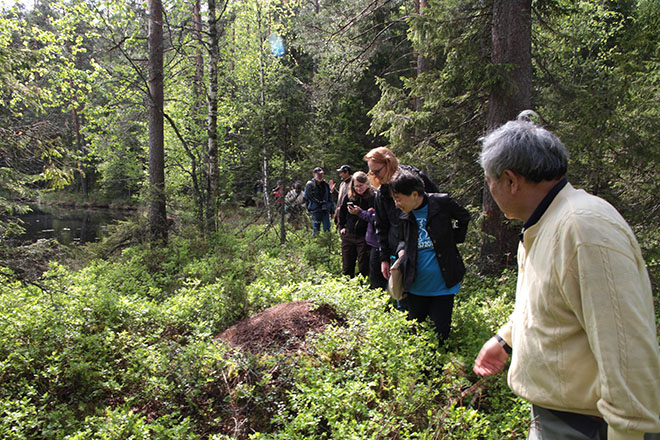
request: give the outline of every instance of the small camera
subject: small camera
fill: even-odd
[[[355,203],[351,201],[349,201],[348,203],[347,201],[347,206],[354,207],[355,205]]]

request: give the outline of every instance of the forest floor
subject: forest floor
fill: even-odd
[[[216,336],[233,347],[255,353],[260,353],[268,351],[296,351],[304,347],[306,337],[310,334],[321,333],[328,324],[343,324],[344,320],[330,305],[321,305],[316,308],[313,302],[307,300],[279,304],[271,307],[232,326]]]
[[[25,244],[15,243],[13,246],[0,247],[0,265],[10,269],[15,275],[11,277],[31,283],[36,282],[49,268],[49,262],[55,261],[75,269],[81,268],[84,260],[76,252],[73,247],[67,247],[62,245],[54,239],[41,239],[34,243]]]

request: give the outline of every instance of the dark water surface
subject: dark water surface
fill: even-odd
[[[108,235],[108,226],[119,220],[123,220],[129,217],[130,212],[106,209],[89,209],[67,208],[31,205],[32,212],[19,216],[24,223],[25,232],[19,239],[25,243],[35,242],[43,238],[54,238],[62,244],[81,243],[87,243],[97,241]]]

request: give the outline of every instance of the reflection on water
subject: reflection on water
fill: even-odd
[[[24,223],[25,233],[19,238],[25,242],[33,242],[43,238],[54,238],[62,244],[79,243],[85,243],[97,241],[108,234],[108,226],[118,220],[126,219],[129,215],[124,211],[119,211],[104,209],[68,209],[31,205],[32,212],[19,216]]]

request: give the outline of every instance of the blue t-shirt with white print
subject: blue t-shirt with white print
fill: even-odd
[[[416,277],[414,282],[410,288],[410,293],[422,296],[435,296],[457,294],[460,288],[460,282],[448,289],[444,280],[433,246],[432,242],[426,228],[428,213],[428,204],[424,204],[424,206],[412,211],[416,219],[418,228],[417,258],[416,267]]]

